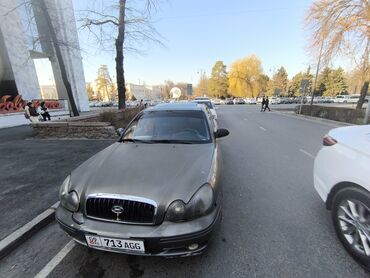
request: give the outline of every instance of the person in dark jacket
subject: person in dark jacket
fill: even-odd
[[[269,99],[267,95],[266,97],[264,110],[263,111],[265,112],[267,108],[270,112],[271,111],[269,107]]]
[[[42,116],[44,121],[46,121],[48,119],[50,122],[51,118],[48,108],[46,106],[44,101],[40,103],[41,114]]]
[[[263,111],[265,110],[263,110],[266,103],[266,101],[265,96],[263,96],[261,109],[261,113]]]
[[[28,102],[25,108],[25,117],[31,121],[31,123],[39,122],[39,114],[34,106],[35,105],[31,102]]]

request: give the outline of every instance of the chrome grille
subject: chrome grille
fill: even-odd
[[[105,220],[117,222],[127,223],[148,224],[152,224],[154,221],[154,219],[156,208],[154,205],[146,202],[135,200],[117,198],[103,197],[88,197],[86,204],[86,214],[88,217]],[[123,209],[122,213],[117,214],[113,212],[112,209],[115,206],[119,206]]]

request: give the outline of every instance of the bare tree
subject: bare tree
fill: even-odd
[[[149,41],[161,44],[160,36],[154,27],[151,21],[151,12],[156,9],[156,0],[145,0],[144,7],[137,7],[138,3],[134,1],[116,0],[118,5],[109,5],[103,2],[98,3],[94,2],[94,7],[83,11],[80,20],[81,28],[89,30],[99,45],[101,50],[111,50],[112,42],[115,41],[114,48],[116,55],[115,61],[116,63],[116,78],[118,94],[119,109],[125,109],[125,105],[126,93],[124,71],[124,50],[133,50],[139,52],[139,48],[143,46],[143,43]],[[137,5],[132,7],[128,4]]]
[[[311,6],[308,11],[306,18],[306,23],[312,32],[311,42],[309,46],[315,53],[320,48],[319,60],[326,66],[331,59],[339,55],[345,55],[360,65],[362,73],[362,81],[364,89],[361,92],[361,97],[357,105],[357,109],[361,109],[366,95],[366,84],[369,80],[370,73],[369,68],[370,34],[370,21],[369,16],[370,4],[368,0],[317,0]]]

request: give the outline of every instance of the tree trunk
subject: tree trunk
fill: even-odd
[[[365,98],[367,94],[369,85],[369,81],[365,81],[362,87],[361,91],[360,98],[357,104],[356,109],[362,109],[363,104],[365,100]]]
[[[363,104],[365,100],[366,95],[368,91],[369,81],[369,64],[370,44],[370,39],[368,39],[364,53],[363,59],[362,70],[362,76],[363,86],[361,90],[361,93],[360,98],[357,104],[356,109],[362,109]]]
[[[50,36],[55,50],[56,55],[60,69],[63,83],[67,92],[72,112],[73,116],[79,116],[79,113],[75,102],[73,93],[67,74],[63,58],[62,56],[60,47],[57,39],[55,31],[52,24],[52,19],[51,21],[50,15],[46,7],[44,0],[38,0],[39,6],[45,17],[45,21],[49,27]]]
[[[125,93],[126,93],[124,73],[124,65],[123,67],[124,59],[123,49],[125,37],[125,10],[126,0],[119,0],[119,21],[118,34],[117,38],[115,42],[116,52],[116,59],[115,57],[116,65],[116,78],[117,82],[118,100],[118,109],[125,109],[126,106],[125,101]]]

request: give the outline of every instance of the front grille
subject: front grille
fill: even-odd
[[[101,197],[89,197],[86,202],[86,216],[111,221],[128,223],[151,224],[154,222],[155,207],[154,205],[143,202],[131,200]],[[120,206],[123,208],[123,212],[117,216],[118,215],[111,210],[115,206]]]

